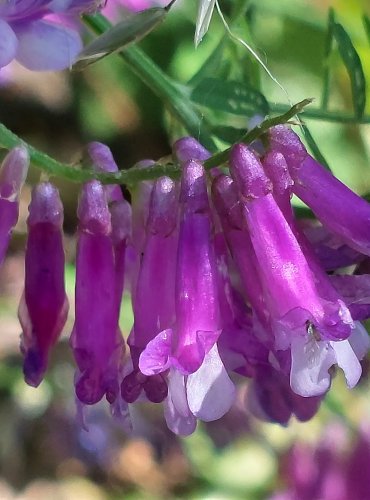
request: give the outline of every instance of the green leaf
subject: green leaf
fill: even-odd
[[[246,134],[246,129],[239,129],[234,127],[228,126],[214,126],[211,130],[214,135],[218,138],[227,143],[232,144],[241,141],[242,137]]]
[[[365,31],[366,32],[369,43],[370,45],[370,18],[368,16],[364,15],[363,18],[363,20]]]
[[[207,78],[201,82],[193,90],[191,94],[191,99],[197,103],[212,109],[226,112],[237,115],[248,116],[255,114],[261,114],[266,115],[270,109],[264,95],[252,88],[239,82],[233,81],[227,81],[211,78]]]
[[[330,94],[329,90],[330,78],[329,57],[332,50],[333,42],[333,35],[334,15],[334,11],[330,7],[328,17],[328,25],[325,45],[324,56],[324,69],[323,86],[321,102],[321,108],[326,111],[328,107],[329,98]]]
[[[356,117],[360,118],[363,116],[366,102],[366,86],[365,77],[360,58],[348,34],[340,23],[334,22],[333,25],[333,36],[337,43],[340,55],[346,68],[351,81],[353,105]]]
[[[189,86],[194,87],[198,85],[202,80],[208,77],[212,74],[214,75],[220,68],[222,64],[223,53],[224,47],[227,41],[226,35],[224,35],[222,39],[197,72],[191,78],[188,83]],[[217,74],[219,75],[219,71]]]
[[[118,51],[131,43],[139,41],[143,38],[161,23],[165,18],[168,9],[164,8],[155,7],[131,15],[109,29],[86,46],[80,53],[76,62],[72,68],[76,70],[82,70],[87,66],[114,52]]]

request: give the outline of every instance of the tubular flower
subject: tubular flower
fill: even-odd
[[[0,67],[5,66],[15,59],[28,69],[41,71],[60,70],[70,67],[75,58],[82,48],[82,43],[78,32],[62,22],[62,17],[58,20],[57,15],[77,16],[81,13],[95,10],[101,6],[100,1],[90,0],[8,0],[0,3]]]
[[[162,177],[156,181],[153,187],[150,204],[145,245],[136,287],[134,303],[134,324],[128,342],[130,348],[133,367],[133,372],[124,379],[122,385],[122,397],[128,402],[133,402],[143,389],[149,399],[155,402],[161,402],[167,395],[167,384],[161,374],[154,374],[148,377],[139,371],[139,358],[149,342],[160,332],[165,331],[173,325],[175,318],[175,305],[174,301],[175,287],[176,254],[178,234],[177,227],[177,219],[178,197],[176,184],[167,177]]]
[[[47,368],[49,353],[59,336],[67,319],[68,305],[64,283],[64,255],[62,238],[63,208],[57,189],[50,183],[46,182],[38,185],[33,189],[31,202],[29,207],[28,232],[25,260],[25,287],[19,309],[19,317],[23,331],[21,342],[21,350],[24,356],[24,373],[26,382],[35,387],[39,385]]]
[[[329,368],[336,363],[345,371],[348,386],[353,387],[357,382],[361,373],[361,367],[350,342],[346,340],[355,328],[353,320],[343,300],[330,301],[325,299],[316,286],[316,281],[305,255],[292,229],[272,194],[272,183],[266,175],[260,162],[255,155],[244,146],[238,145],[233,148],[230,162],[231,172],[237,184],[243,208],[243,214],[250,233],[253,246],[258,260],[260,273],[265,289],[278,349],[286,349],[291,347],[292,358],[291,379],[293,390],[303,396],[312,396],[323,394],[330,386]]]
[[[25,181],[27,175],[29,164],[29,156],[27,150],[22,147],[16,147],[8,153],[2,163],[0,171],[0,264],[3,262],[10,240],[13,228],[17,223],[19,211],[19,197],[21,189]]]
[[[189,161],[184,164],[181,182],[180,202],[181,206],[175,289],[175,305],[176,321],[173,328],[160,332],[147,346],[140,356],[139,367],[143,374],[151,375],[163,372],[171,368],[171,380],[167,416],[175,419],[170,425],[181,427],[191,414],[203,420],[214,420],[223,415],[231,406],[234,396],[234,387],[219,356],[216,342],[221,332],[221,323],[219,305],[217,268],[212,238],[212,223],[203,166],[194,161]],[[185,391],[187,406],[176,402],[176,390]]]
[[[76,301],[75,322],[71,338],[71,344],[78,367],[76,378],[76,393],[78,400],[85,404],[93,404],[97,402],[105,395],[109,403],[113,404],[116,400],[119,390],[119,380],[123,351],[123,340],[119,334],[118,323],[119,312],[117,306],[115,282],[115,269],[114,254],[111,236],[111,220],[104,189],[98,181],[91,181],[83,186],[78,208],[79,225],[76,264]]]

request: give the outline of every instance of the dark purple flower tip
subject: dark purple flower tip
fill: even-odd
[[[282,195],[286,192],[290,190],[293,185],[293,181],[289,173],[286,161],[284,156],[280,152],[274,151],[270,151],[263,159],[263,166],[266,173],[273,184],[273,188],[274,194]]]
[[[82,230],[96,234],[98,233],[105,234],[111,234],[111,218],[103,185],[99,181],[93,180],[83,185],[80,196],[77,213],[80,222],[80,226]]]
[[[147,376],[143,374],[138,370],[136,369],[124,378],[121,385],[121,395],[124,401],[128,403],[132,403],[136,401],[140,395],[143,389],[143,385],[147,378]]]
[[[164,237],[172,233],[172,231],[176,228],[178,215],[178,195],[176,185],[174,181],[167,177],[162,177],[155,182],[151,197],[147,227],[149,232]]]
[[[158,374],[147,378],[143,386],[145,394],[149,400],[154,403],[160,403],[165,400],[168,394],[168,388],[166,380],[162,374]]]
[[[272,184],[264,172],[261,162],[253,152],[244,144],[237,144],[232,149],[230,155],[230,173],[236,184],[239,192],[244,197],[250,199],[258,198],[264,196],[272,191]]]
[[[288,167],[290,170],[291,175],[294,175],[294,170],[300,166],[308,154],[298,135],[285,125],[278,125],[269,129],[269,141],[271,150],[275,150],[283,154],[286,160]]]
[[[211,155],[209,151],[202,146],[197,140],[192,137],[183,137],[175,142],[173,145],[173,152],[176,159],[180,162],[184,162],[192,160],[204,161],[208,159]]]
[[[43,354],[40,349],[33,348],[26,350],[22,349],[22,344],[21,346],[21,350],[24,355],[23,370],[25,382],[29,385],[33,387],[38,387],[42,381],[45,373],[47,369],[47,360]]]
[[[2,163],[0,171],[0,198],[12,202],[17,201],[19,197],[20,191],[26,179],[29,166],[29,154],[27,149],[21,145],[13,149],[7,154]]]
[[[48,182],[44,182],[37,185],[33,188],[32,199],[29,208],[28,226],[32,226],[38,224],[50,224],[56,228],[62,228],[63,220],[63,206],[57,188]]]
[[[193,160],[184,163],[181,181],[181,188],[180,199],[186,206],[186,211],[197,213],[209,212],[209,206],[207,188],[204,167],[199,163]]]
[[[212,194],[215,206],[220,217],[223,219],[235,229],[242,229],[243,224],[242,217],[242,212],[235,183],[229,176],[221,175],[216,177],[212,185]]]
[[[111,221],[112,229],[112,239],[113,245],[117,245],[121,242],[126,241],[131,235],[132,227],[132,213],[131,206],[126,200],[122,200],[113,202],[110,206]]]
[[[92,405],[98,403],[103,397],[106,391],[104,386],[100,372],[96,371],[97,372],[86,372],[81,375],[76,382],[75,386],[75,390],[77,398],[83,403],[88,405]]]

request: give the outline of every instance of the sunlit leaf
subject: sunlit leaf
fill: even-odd
[[[356,117],[360,118],[363,116],[366,102],[366,86],[365,77],[360,58],[348,34],[340,23],[335,22],[333,25],[333,36],[337,43],[340,55],[345,65],[351,81],[353,105]]]
[[[369,43],[370,45],[370,18],[368,16],[364,15],[363,17],[363,21],[365,29]]]
[[[168,9],[156,7],[139,12],[131,15],[109,29],[86,46],[80,53],[76,62],[72,68],[80,70],[104,57],[125,47],[131,43],[139,41],[143,38],[155,28],[165,19]]]
[[[216,0],[199,0],[198,16],[197,14],[196,28],[194,40],[195,46],[199,44],[204,36],[208,30],[212,15],[215,5]]]
[[[261,93],[245,84],[234,81],[226,81],[213,78],[207,78],[201,82],[192,92],[191,99],[197,103],[215,110],[219,110],[237,115],[250,116],[257,113],[264,115],[268,114],[269,107],[265,97]]]

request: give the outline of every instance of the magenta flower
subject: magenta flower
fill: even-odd
[[[62,237],[63,213],[63,208],[57,189],[51,184],[47,182],[38,185],[33,189],[31,202],[29,207],[28,232],[25,260],[25,287],[19,309],[19,317],[22,327],[21,350],[24,357],[24,373],[25,379],[28,384],[36,387],[40,384],[47,368],[49,353],[51,349],[56,342],[65,324],[69,307],[64,284],[64,254]]]
[[[117,306],[115,282],[115,267],[114,254],[111,235],[111,219],[103,186],[98,181],[91,181],[83,186],[78,208],[79,225],[76,264],[76,301],[75,322],[71,338],[71,344],[78,367],[76,375],[76,396],[83,404],[93,404],[99,401],[104,395],[111,404],[115,403],[119,390],[119,381],[123,352],[123,341],[118,328],[118,319],[119,312]]]
[[[61,70],[71,66],[75,58],[82,48],[82,43],[78,32],[59,20],[59,22],[51,19],[54,14],[77,16],[79,13],[94,10],[100,6],[100,2],[96,0],[8,0],[0,4],[0,67],[5,66],[15,59],[27,68],[32,70],[49,71]]]
[[[216,342],[221,332],[221,325],[218,295],[218,277],[212,238],[212,223],[203,166],[194,161],[188,161],[183,168],[180,199],[181,212],[177,258],[175,293],[175,305],[176,321],[173,328],[162,331],[148,343],[139,360],[139,367],[142,373],[149,375],[161,373],[171,368],[170,378],[173,382],[169,385],[168,407],[166,413],[168,419],[174,419],[169,424],[171,428],[181,429],[183,425],[189,430],[187,423],[190,417],[191,429],[194,422],[192,415],[206,421],[217,419],[229,409],[234,399],[234,387],[219,356]],[[181,394],[186,397],[177,402],[177,394]]]
[[[0,171],[0,260],[0,264],[3,262],[10,240],[13,228],[17,223],[19,212],[19,197],[21,189],[25,181],[27,175],[29,164],[29,156],[27,150],[22,147],[16,147],[7,154],[2,163]]]
[[[294,391],[303,396],[316,396],[324,393],[330,386],[329,368],[336,363],[344,370],[348,386],[353,387],[357,382],[361,373],[361,367],[351,341],[354,337],[361,336],[343,300],[327,298],[321,279],[317,280],[313,273],[314,263],[308,261],[304,251],[296,237],[295,231],[279,207],[272,193],[273,185],[266,175],[258,158],[243,145],[233,147],[231,155],[231,172],[237,184],[243,209],[243,216],[248,227],[258,262],[258,267],[271,317],[271,323],[275,336],[277,349],[287,349],[290,345],[292,355],[291,384]],[[350,341],[345,340],[351,335]]]
[[[149,400],[159,402],[167,396],[167,384],[161,374],[155,374],[149,377],[141,373],[139,369],[139,358],[149,342],[160,332],[172,327],[175,320],[175,304],[174,300],[177,240],[178,239],[177,222],[178,196],[176,184],[170,179],[163,176],[154,183],[150,204],[146,238],[136,288],[133,292],[134,324],[128,340],[130,348],[133,367],[133,372],[124,379],[122,385],[122,397],[128,402],[132,402],[137,399],[143,388]]]
[[[339,237],[346,244],[364,254],[370,255],[370,242],[369,238],[370,226],[370,204],[352,191],[310,156],[305,149],[298,136],[290,129],[284,126],[278,126],[271,129],[269,134],[271,148],[283,154],[287,163],[291,177],[294,181],[293,192],[309,206],[324,226]]]

